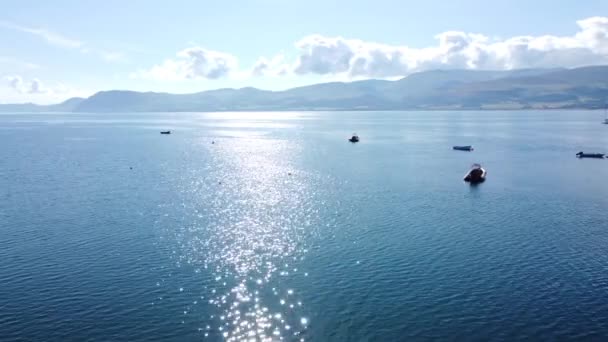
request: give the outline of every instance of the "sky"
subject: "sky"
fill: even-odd
[[[74,96],[89,96],[98,91],[115,89],[180,93],[189,93],[212,89],[250,87],[277,90],[321,82],[358,80],[371,78],[396,79],[424,70],[457,68],[487,70],[547,67],[573,67],[608,64],[608,0],[453,0],[372,0],[317,0],[297,1],[291,0],[157,1],[132,0],[44,1],[2,1],[0,15],[0,103],[56,103]]]

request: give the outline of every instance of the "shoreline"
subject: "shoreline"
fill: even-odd
[[[172,113],[176,114],[181,113],[258,113],[262,112],[267,113],[286,113],[309,112],[405,112],[498,112],[523,112],[527,111],[544,112],[572,112],[576,111],[585,112],[600,112],[604,110],[603,108],[552,108],[548,109],[538,108],[521,108],[517,109],[509,108],[493,108],[491,109],[376,109],[287,109],[283,110],[275,109],[243,110],[212,110],[190,111],[0,111],[0,115],[31,114],[135,114]]]

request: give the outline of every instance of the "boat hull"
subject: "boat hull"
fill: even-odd
[[[605,155],[603,154],[577,154],[577,157],[580,158],[592,158],[601,159],[605,158]]]
[[[470,170],[463,179],[465,182],[469,182],[471,184],[477,184],[482,183],[485,181],[487,173],[485,169],[481,168],[478,168]]]

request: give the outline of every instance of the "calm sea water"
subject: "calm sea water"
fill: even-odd
[[[327,341],[608,339],[608,160],[575,159],[577,151],[608,152],[608,128],[599,112],[440,112],[144,114],[0,114],[0,340],[59,341],[159,341],[238,340],[246,338]],[[473,188],[461,180],[474,161],[488,169],[488,181]],[[474,153],[451,151],[451,145],[475,145]],[[352,131],[362,136],[358,145],[346,142]],[[173,135],[158,134],[171,128]]]

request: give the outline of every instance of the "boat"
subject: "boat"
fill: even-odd
[[[171,134],[171,133],[170,129],[169,131],[161,131],[160,134]]]
[[[353,133],[352,137],[348,140],[353,143],[359,142],[359,136],[355,133]]]
[[[480,164],[473,164],[470,171],[465,175],[464,180],[466,182],[473,184],[484,182],[487,174],[486,170],[482,168]]]
[[[453,150],[466,151],[472,151],[474,150],[472,146],[468,145],[466,146],[453,146]]]
[[[606,154],[600,153],[585,153],[581,151],[582,152],[579,152],[575,155],[579,158],[594,158],[603,159],[605,155]]]

